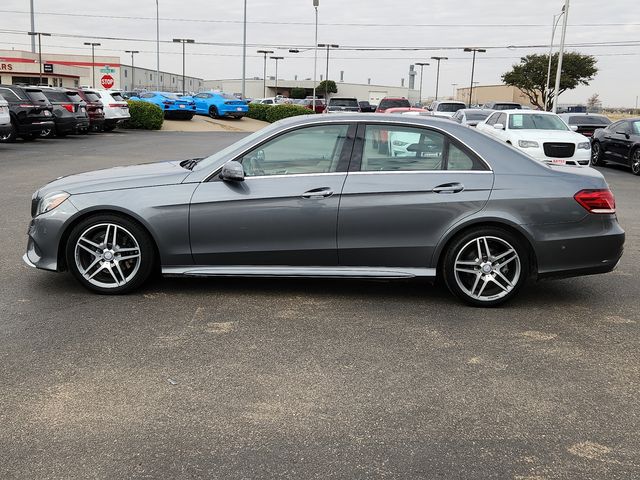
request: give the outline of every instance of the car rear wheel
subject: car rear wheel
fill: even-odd
[[[632,173],[635,175],[640,175],[640,148],[637,148],[632,152],[631,157],[631,165]]]
[[[124,217],[107,214],[99,214],[86,219],[73,228],[66,245],[66,260],[70,271],[83,286],[93,291],[104,294],[119,294],[131,291],[142,285],[152,272],[155,260],[155,252],[152,240],[146,231],[136,223]]]
[[[10,128],[9,132],[5,134],[0,136],[0,141],[3,142],[10,143],[15,142],[15,141],[17,137],[17,128],[13,121],[11,121]]]
[[[529,271],[526,251],[517,237],[508,231],[500,228],[488,227],[473,229],[455,238],[445,254],[443,265],[443,274],[445,282],[450,291],[467,303],[473,306],[486,307],[497,306],[511,299],[519,290],[527,279]]]
[[[215,106],[211,106],[209,109],[209,116],[212,118],[217,119],[219,118],[219,114],[217,109]]]
[[[605,163],[603,159],[603,154],[601,145],[599,142],[595,141],[592,146],[592,150],[591,161],[592,166],[604,166]]]

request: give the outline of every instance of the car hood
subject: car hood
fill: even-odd
[[[181,167],[179,161],[166,161],[162,162],[112,168],[87,172],[60,177],[46,185],[39,190],[39,196],[55,191],[62,191],[72,194],[92,193],[93,192],[176,184],[181,183],[191,172]]]

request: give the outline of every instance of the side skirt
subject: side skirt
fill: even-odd
[[[162,268],[162,274],[166,276],[209,277],[285,277],[332,278],[371,278],[402,279],[420,277],[432,278],[436,276],[436,269],[426,268],[380,267],[307,267],[285,266],[171,266]]]

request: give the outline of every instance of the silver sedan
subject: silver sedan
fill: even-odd
[[[69,270],[88,290],[108,294],[125,293],[142,285],[157,267],[167,276],[341,277],[399,279],[416,277],[441,278],[453,293],[472,306],[495,306],[513,297],[530,278],[560,277],[610,272],[622,256],[625,235],[616,218],[614,197],[601,174],[594,170],[547,166],[478,132],[450,121],[421,117],[358,114],[302,116],[280,121],[207,158],[108,169],[60,178],[34,192],[25,261],[32,266],[53,271]]]

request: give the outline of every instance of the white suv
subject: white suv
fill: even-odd
[[[103,105],[103,109],[105,117],[104,126],[104,131],[111,131],[118,125],[130,118],[128,103],[121,94],[120,92],[104,90],[91,90],[99,96]]]
[[[7,136],[11,131],[11,123],[8,102],[0,95],[0,140]]]
[[[459,110],[467,108],[465,102],[455,101],[434,101],[429,108],[433,113],[434,115],[446,117],[452,117]]]

